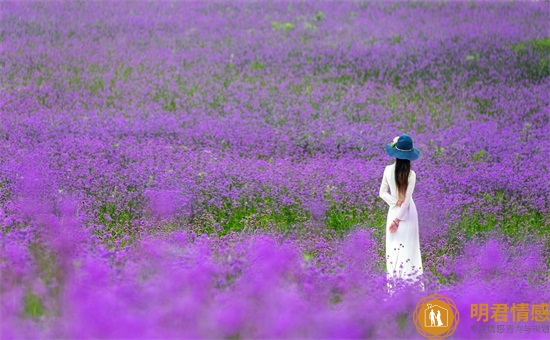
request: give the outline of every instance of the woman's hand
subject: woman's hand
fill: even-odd
[[[398,199],[397,203],[395,204],[400,207],[404,201],[403,199]]]
[[[390,233],[392,233],[396,231],[397,231],[398,225],[394,219],[391,224],[389,229]]]

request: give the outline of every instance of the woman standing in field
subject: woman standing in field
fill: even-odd
[[[386,145],[387,154],[396,158],[396,162],[385,167],[379,195],[389,206],[386,227],[386,253],[387,275],[389,280],[397,278],[416,280],[418,275],[423,273],[419,239],[419,228],[417,210],[412,196],[416,181],[416,174],[411,168],[410,162],[419,158],[421,152],[413,146],[412,138],[405,134],[394,138],[392,143]],[[389,291],[393,293],[393,286],[388,282]],[[422,291],[425,288],[422,283]]]

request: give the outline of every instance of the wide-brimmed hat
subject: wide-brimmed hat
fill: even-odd
[[[411,137],[405,133],[400,136],[395,138],[393,142],[386,145],[386,151],[388,155],[400,159],[405,159],[413,161],[420,157],[420,151],[413,146],[413,141]]]

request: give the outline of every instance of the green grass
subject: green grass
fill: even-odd
[[[397,321],[399,329],[402,332],[404,332],[410,319],[410,314],[406,312],[402,312],[404,313],[399,313],[397,316]]]
[[[124,203],[121,208],[119,205],[123,198],[121,193],[117,193],[115,188],[111,193],[116,199],[112,202],[96,197],[98,206],[97,221],[105,227],[101,230],[97,230],[93,232],[112,248],[118,241],[122,247],[134,241],[138,236],[137,230],[132,221],[145,217],[151,217],[147,214],[143,214],[141,209],[145,203],[142,195],[140,194],[134,199]],[[136,192],[140,190],[138,187],[130,186],[126,188],[126,192]],[[151,178],[149,178],[149,183],[151,182]]]
[[[535,239],[545,239],[545,253],[550,254],[550,225],[545,225],[545,218],[542,213],[528,208],[518,212],[518,208],[510,200],[507,194],[501,191],[491,193],[485,193],[481,201],[474,205],[462,207],[461,218],[453,223],[447,233],[429,242],[438,243],[443,240],[443,246],[436,250],[430,257],[437,258],[443,255],[456,256],[462,253],[464,244],[460,237],[465,241],[484,240],[491,236],[502,235],[515,244]],[[459,279],[454,272],[446,276],[442,275],[434,266],[428,268],[438,279],[441,284],[449,284],[455,282]],[[477,207],[496,204],[501,208],[496,212],[484,212]],[[550,257],[546,257],[546,264],[550,269]]]
[[[522,56],[530,52],[528,51],[530,50],[540,55],[539,60],[534,63],[524,64],[527,70],[527,74],[532,78],[537,79],[542,79],[550,76],[550,37],[543,39],[537,39],[516,44],[510,46],[510,48],[516,52],[519,61],[521,61]]]
[[[337,204],[333,203],[328,209],[325,214],[325,226],[329,229],[336,231],[338,234],[342,235],[348,232],[356,226],[367,223],[371,223],[374,225],[385,225],[387,212],[380,209],[374,209],[370,207],[362,206],[355,206],[343,204]]]
[[[307,221],[311,216],[297,204],[279,207],[275,198],[269,197],[263,199],[259,198],[242,199],[237,203],[233,203],[227,200],[220,207],[212,206],[207,207],[206,211],[213,216],[213,221],[220,224],[222,229],[218,234],[221,236],[233,231],[242,231],[246,229],[263,229],[268,230],[272,227],[278,231],[283,232],[287,229],[299,223]],[[210,232],[215,232],[215,228],[206,228]]]
[[[58,283],[62,281],[62,274],[58,265],[56,257],[54,252],[48,248],[43,245],[41,241],[37,240],[29,245],[29,251],[32,255],[37,266],[38,273],[42,281],[47,285],[54,283]]]
[[[294,25],[293,24],[289,22],[285,22],[273,21],[271,24],[271,25],[274,30],[278,30],[287,31],[294,29]]]
[[[35,294],[31,292],[27,292],[24,297],[24,312],[26,317],[33,318],[37,318],[42,316],[45,314],[44,310],[44,306],[40,297]]]
[[[529,207],[519,210],[515,203],[511,201],[508,195],[502,191],[495,191],[497,192],[483,194],[481,201],[471,206],[464,206],[462,209],[461,219],[456,225],[456,230],[464,230],[466,237],[481,237],[489,232],[496,231],[501,231],[507,236],[517,240],[523,240],[530,235],[541,237],[550,234],[550,225],[544,225],[544,215],[541,213]],[[498,212],[485,212],[477,208],[478,205],[485,206],[499,206]],[[474,160],[479,161],[485,156],[484,152],[476,157],[474,153]]]

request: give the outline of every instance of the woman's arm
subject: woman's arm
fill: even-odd
[[[379,195],[388,205],[393,206],[397,203],[397,201],[393,196],[388,193],[389,185],[386,176],[386,171],[384,171],[383,177],[379,193]]]
[[[411,199],[412,199],[412,195],[414,191],[416,179],[416,174],[412,171],[412,175],[408,183],[405,199],[401,205],[401,208],[396,218],[398,220],[403,220],[407,218],[404,218],[404,217],[409,207]]]

